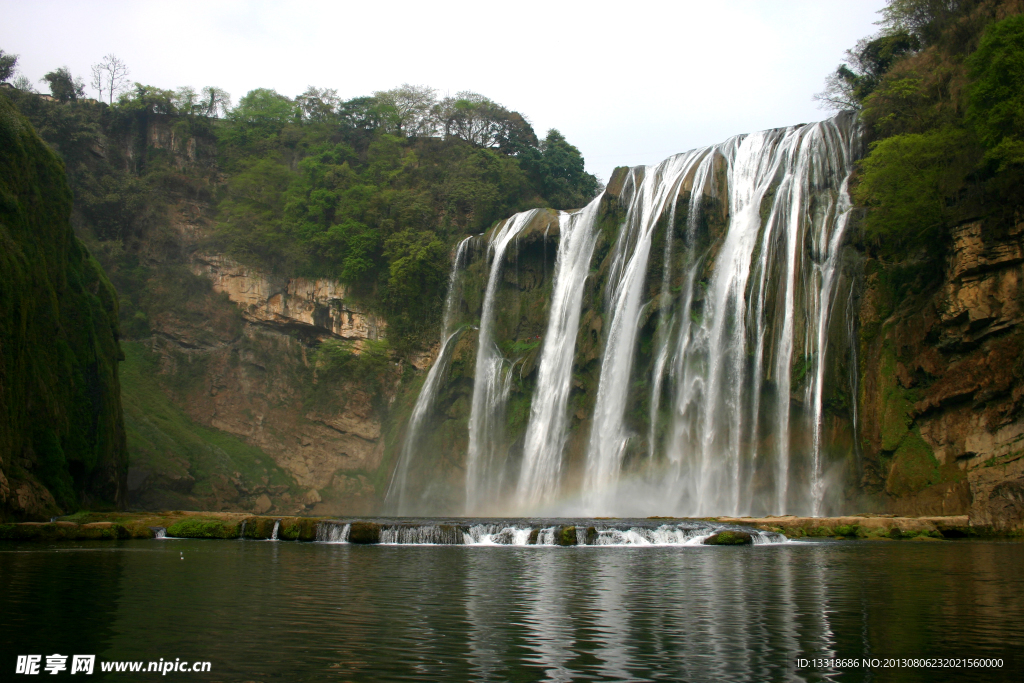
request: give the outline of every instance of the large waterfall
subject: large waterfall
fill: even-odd
[[[849,115],[822,122],[737,136],[721,144],[676,155],[657,165],[617,170],[605,193],[577,212],[546,212],[558,225],[554,271],[548,275],[546,228],[543,243],[518,243],[539,211],[519,213],[498,225],[485,239],[475,298],[461,297],[470,316],[480,314],[470,402],[461,423],[453,402],[448,430],[464,425],[465,500],[459,514],[681,515],[820,514],[840,511],[855,456],[854,304],[856,252],[847,245],[850,204],[846,185],[860,148],[857,123]],[[450,358],[454,288],[450,293],[440,354],[421,391],[432,401]],[[423,414],[414,411],[395,477],[402,478],[424,430]],[[519,259],[544,258],[542,274],[518,281]],[[522,425],[505,412],[516,390],[529,412]],[[520,304],[531,291],[544,296],[545,306]],[[508,319],[499,332],[494,319],[502,314]],[[532,323],[541,335],[523,338]],[[516,278],[502,275],[516,264]]]

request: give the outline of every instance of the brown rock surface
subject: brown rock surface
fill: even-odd
[[[878,491],[886,481],[885,506],[901,515],[969,514],[973,524],[1009,530],[1024,528],[1024,401],[1024,367],[1021,362],[1024,346],[1024,222],[999,234],[978,220],[961,226],[953,233],[953,246],[940,282],[929,289],[921,280],[908,288],[922,293],[898,300],[895,292],[886,290],[881,267],[870,268],[861,302],[862,433],[864,441],[864,486]],[[896,490],[891,486],[900,451],[919,437],[923,441],[917,461],[924,485]]]

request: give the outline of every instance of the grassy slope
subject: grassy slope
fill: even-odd
[[[150,482],[158,482],[156,486],[141,497],[133,495],[131,504],[146,507],[185,508],[208,507],[216,501],[218,487],[223,487],[223,481],[239,481],[244,488],[255,493],[261,487],[285,486],[293,494],[294,480],[261,450],[228,433],[196,424],[161,390],[156,378],[156,359],[140,342],[124,342],[125,359],[121,366],[121,381],[129,454],[132,469],[150,472]],[[184,485],[173,485],[176,477],[196,479],[189,493]]]

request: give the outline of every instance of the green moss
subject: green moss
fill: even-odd
[[[96,261],[73,234],[70,222],[72,199],[63,164],[4,96],[0,96],[0,274],[0,436],[0,463],[24,462],[51,490],[60,505],[67,510],[83,505],[109,507],[125,505],[127,460],[118,375],[118,311],[116,294]],[[15,514],[6,503],[0,510],[0,519]]]
[[[703,541],[703,545],[751,545],[753,542],[752,535],[746,532],[725,530],[712,535]]]
[[[833,535],[841,537],[857,537],[861,535],[861,529],[859,525],[853,524],[851,525],[839,525],[833,528]]]
[[[315,518],[286,518],[281,520],[281,524],[278,535],[280,539],[285,540],[314,541],[316,538],[316,532],[317,526],[320,520]]]
[[[939,464],[932,450],[916,428],[907,434],[896,450],[886,484],[886,491],[892,495],[903,496],[916,493],[931,485],[938,483],[941,479]]]
[[[882,397],[881,450],[892,451],[897,449],[908,432],[912,423],[913,403],[914,394],[898,385],[896,373],[897,359],[891,345],[887,343],[882,350],[880,370],[880,382]]]
[[[572,546],[577,545],[576,526],[564,526],[555,530],[555,544],[563,546]]]
[[[186,538],[222,539],[238,538],[240,530],[240,523],[215,520],[206,520],[190,518],[178,522],[167,528],[167,536]]]

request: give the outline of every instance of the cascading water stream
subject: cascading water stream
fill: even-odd
[[[504,439],[503,424],[504,409],[509,395],[512,368],[494,343],[493,332],[496,293],[508,245],[529,225],[539,210],[531,210],[514,215],[492,233],[488,249],[491,264],[482,306],[469,425],[469,442],[466,471],[466,512],[471,513],[481,511],[487,503],[493,503],[501,492],[505,465],[502,449]]]
[[[432,409],[461,330],[451,331],[454,318],[455,303],[458,299],[458,277],[467,245],[472,238],[468,237],[460,242],[456,251],[450,275],[443,317],[441,344],[437,359],[430,369],[418,396],[410,417],[399,458],[385,497],[385,504],[395,515],[405,515],[410,513],[407,497],[407,481],[410,464],[418,447],[423,426]]]
[[[829,121],[735,138],[717,148],[727,162],[729,224],[708,282],[700,325],[689,335],[680,334],[676,363],[677,402],[666,453],[678,466],[668,497],[677,513],[693,515],[799,511],[819,515],[822,501],[820,432],[823,414],[824,347],[849,205],[845,182],[852,168],[855,129],[851,122]],[[790,406],[794,379],[806,383],[803,414]],[[794,415],[810,423],[800,425],[813,438],[807,447],[791,434]],[[800,453],[800,472],[792,472],[794,443]],[[793,365],[798,340],[801,361]],[[807,330],[802,339],[796,335],[799,329]]]
[[[603,193],[577,213],[559,215],[559,242],[549,316],[525,438],[523,457],[515,501],[519,511],[531,509],[550,500],[559,488],[562,454],[568,433],[567,401],[571,387],[571,374],[580,319],[584,286],[589,274],[590,263],[597,239],[597,216]]]
[[[641,300],[654,231],[667,206],[675,203],[682,182],[693,173],[708,150],[702,149],[674,156],[656,166],[644,169],[641,180],[638,169],[633,169],[628,185],[633,189],[617,244],[608,284],[609,330],[605,346],[587,458],[584,491],[588,507],[598,510],[609,504],[603,499],[611,492],[618,478],[628,435],[623,423],[630,377],[643,305]]]

